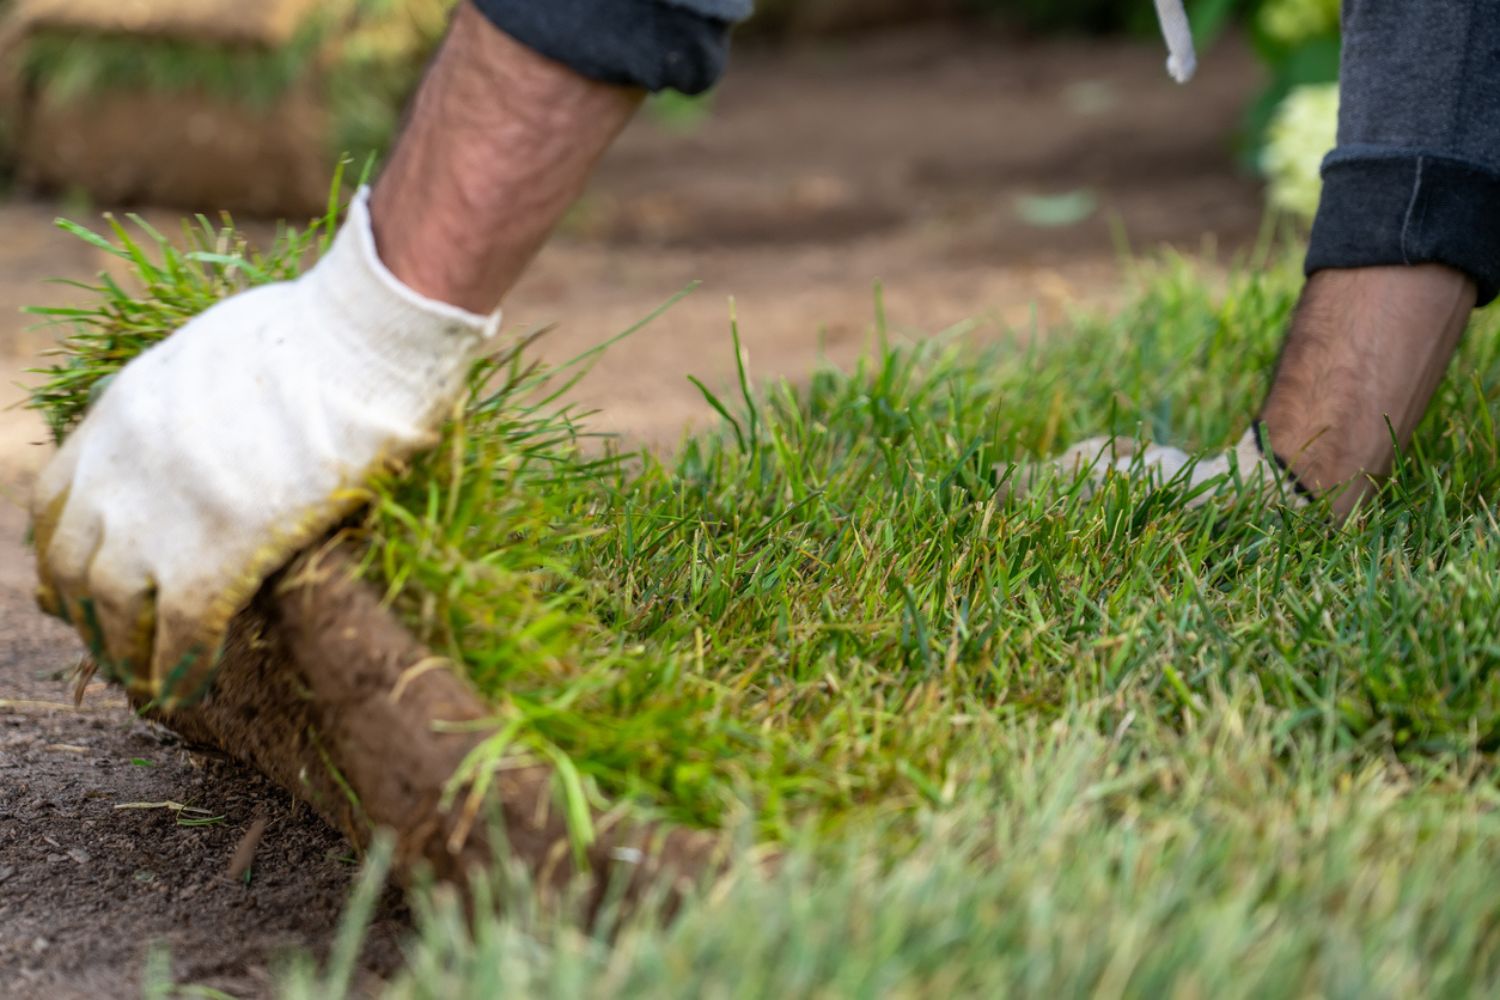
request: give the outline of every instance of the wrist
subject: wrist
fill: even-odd
[[[325,338],[333,363],[342,367],[341,378],[376,396],[406,399],[418,409],[448,399],[461,385],[473,360],[485,352],[498,333],[502,316],[498,309],[483,315],[421,294],[394,275],[379,257],[370,218],[368,189],[362,187],[350,204],[346,221],[326,254],[300,283],[302,325],[309,335]]]
[[[595,163],[632,115],[643,95],[637,90],[592,81],[512,40],[466,3],[455,12],[452,29],[414,101],[408,125],[375,188],[371,203],[372,224],[380,256],[394,276],[421,295],[485,314],[499,304],[583,186]]]
[[[346,320],[339,325],[373,333],[373,338],[402,350],[432,350],[432,336],[439,335],[469,351],[496,336],[503,315],[497,308],[480,313],[422,293],[405,282],[386,264],[378,248],[370,211],[370,190],[362,187],[351,201],[345,222],[328,253],[306,277],[312,289]]]

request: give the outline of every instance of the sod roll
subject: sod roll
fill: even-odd
[[[221,209],[273,216],[307,216],[322,207],[330,176],[342,155],[361,165],[384,150],[427,58],[440,38],[452,0],[346,0],[324,4],[298,0],[251,6],[228,0],[172,0],[162,4],[16,0],[0,31],[10,42],[5,59],[22,99],[11,102],[16,165],[20,181],[38,189],[82,193],[106,204],[154,203],[211,212]]]
[[[7,178],[14,167],[14,132],[18,111],[18,103],[20,94],[19,75],[16,71],[17,62],[13,46],[7,38],[7,26],[12,23],[10,17],[11,0],[0,0],[0,180]]]
[[[259,0],[255,3],[227,3],[210,0],[14,0],[15,16],[26,26],[86,34],[115,34],[140,37],[185,38],[206,42],[275,46],[288,43],[317,5],[316,0]]]

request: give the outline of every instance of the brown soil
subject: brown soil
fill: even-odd
[[[671,445],[685,426],[711,418],[685,373],[724,388],[733,375],[725,298],[734,295],[753,370],[760,376],[803,374],[822,357],[846,363],[867,344],[873,278],[883,278],[892,325],[914,337],[978,316],[977,333],[1054,321],[1075,306],[1107,304],[1120,293],[1109,222],[1118,219],[1137,246],[1244,246],[1259,223],[1259,191],[1232,166],[1231,133],[1256,82],[1252,60],[1241,45],[1208,54],[1201,80],[1183,90],[1165,83],[1157,46],[1072,43],[1033,46],[937,30],[887,35],[861,45],[741,58],[705,126],[677,134],[646,118],[623,139],[588,197],[508,305],[513,325],[561,322],[543,350],[565,358],[622,329],[694,279],[703,288],[627,346],[608,355],[575,398],[603,411],[594,423],[636,442]],[[0,410],[0,996],[135,996],[145,948],[155,940],[172,946],[176,976],[245,995],[264,995],[276,955],[289,946],[325,947],[352,875],[344,839],[270,783],[226,759],[186,750],[165,731],[134,719],[118,694],[91,686],[79,712],[69,708],[66,676],[79,652],[68,632],[33,612],[19,498],[44,454],[41,429],[28,414]],[[86,277],[105,264],[94,252],[48,227],[55,205],[0,203],[0,345],[0,405],[18,397],[10,384],[48,338],[6,318],[22,302],[67,302],[72,293],[39,284],[47,276]],[[1016,216],[1017,197],[1081,189],[1094,191],[1100,210],[1079,225],[1029,228]],[[371,985],[394,963],[402,916],[395,894],[387,897],[364,969]],[[268,820],[247,884],[224,877],[257,816]],[[116,809],[131,802],[184,803],[225,819],[210,826],[182,827],[169,809]]]
[[[275,959],[288,949],[327,942],[355,869],[349,843],[266,779],[218,755],[188,751],[167,730],[135,719],[119,694],[92,684],[79,709],[72,706],[66,679],[79,654],[68,631],[36,614],[16,583],[25,565],[17,541],[22,521],[12,507],[4,511],[6,582],[0,597],[0,995],[20,998],[135,997],[145,951],[155,942],[171,948],[177,975],[243,995],[264,994]],[[398,893],[387,895],[365,965],[369,977],[391,970],[404,917]],[[227,874],[242,837],[259,816],[268,822],[247,878],[231,879]],[[149,804],[170,802],[202,811],[187,813]],[[207,826],[183,826],[178,819],[214,820]]]

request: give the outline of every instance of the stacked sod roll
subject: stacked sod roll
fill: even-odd
[[[11,102],[17,172],[22,182],[46,190],[82,193],[104,203],[157,203],[200,209],[212,207],[273,216],[311,214],[321,204],[335,165],[343,155],[362,162],[384,150],[425,62],[439,39],[454,0],[278,0],[264,4],[173,1],[136,5],[93,0],[12,0],[0,36],[9,39],[5,61],[24,99]]]
[[[4,26],[10,22],[11,0],[0,0],[0,184],[4,183],[14,168],[14,134],[19,110],[20,92],[20,76],[15,70],[15,61],[12,54],[8,57],[7,35]]]

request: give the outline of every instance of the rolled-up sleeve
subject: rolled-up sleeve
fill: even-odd
[[[1481,305],[1500,295],[1500,72],[1500,0],[1345,0],[1343,7],[1343,49],[1338,147],[1325,159],[1323,193],[1310,244],[1306,270],[1440,263],[1464,272],[1476,282]]]
[[[724,71],[728,57],[730,33],[734,25],[750,15],[753,0],[473,0],[480,11],[501,30],[523,44],[591,79],[653,91],[674,90],[693,95],[711,88]]]

